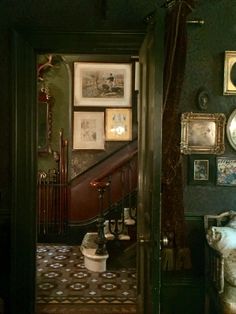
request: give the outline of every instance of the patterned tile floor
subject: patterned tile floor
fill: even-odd
[[[37,295],[36,300],[38,305],[49,304],[75,304],[79,305],[88,304],[118,304],[122,305],[127,304],[136,304],[136,274],[135,269],[124,268],[117,270],[107,271],[102,273],[98,273],[89,271],[85,268],[82,255],[79,246],[57,245],[47,245],[39,244],[37,248]]]
[[[94,305],[81,305],[75,304],[77,305],[67,304],[68,305],[62,304],[37,304],[36,309],[36,314],[91,314],[137,314],[136,305],[132,304],[120,305],[116,304],[116,305],[112,304],[102,305],[104,304]]]

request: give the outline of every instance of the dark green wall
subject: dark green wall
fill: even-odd
[[[57,57],[59,61],[43,75],[42,76],[43,80],[38,80],[37,85],[39,91],[42,88],[48,88],[50,96],[52,100],[51,111],[51,138],[49,144],[51,148],[51,153],[39,153],[38,158],[38,169],[46,171],[53,168],[57,168],[57,164],[54,159],[52,152],[55,151],[59,152],[60,148],[60,131],[63,130],[63,135],[64,139],[68,139],[70,143],[70,132],[71,118],[70,120],[71,112],[71,97],[70,93],[71,85],[71,75],[70,70],[66,63],[59,57]],[[47,55],[38,55],[38,64],[43,64],[48,61]]]
[[[54,151],[59,151],[59,133],[62,128],[64,131],[64,138],[68,140],[68,153],[69,157],[68,162],[69,181],[96,164],[127,145],[128,141],[105,141],[103,150],[73,150],[73,111],[103,112],[105,117],[106,106],[95,107],[91,106],[79,107],[74,107],[73,102],[73,68],[74,62],[121,62],[125,63],[127,62],[132,64],[132,75],[135,75],[135,60],[129,56],[104,55],[90,54],[92,55],[67,54],[55,55],[54,53],[53,58],[58,58],[59,61],[45,72],[43,76],[43,80],[38,80],[38,87],[39,91],[43,87],[48,87],[50,96],[53,98],[51,109],[52,114],[51,117],[51,139],[50,143],[51,149],[51,153],[40,153],[38,156],[38,169],[47,171],[51,168],[56,168],[57,166],[52,153]],[[137,139],[137,93],[132,85],[132,140]],[[38,56],[38,65],[47,62],[48,53]]]
[[[197,112],[201,112],[197,106],[197,95],[200,88],[206,88],[210,96],[210,101],[206,112],[212,113],[221,112],[228,118],[230,113],[236,108],[236,96],[223,96],[224,60],[224,54],[225,50],[236,50],[236,29],[235,25],[236,11],[236,3],[233,1],[216,1],[199,1],[199,5],[189,18],[190,19],[198,18],[204,20],[205,24],[201,26],[188,24],[188,49],[185,79],[181,101],[180,112],[185,112],[190,111]],[[236,209],[235,197],[236,187],[227,187],[217,186],[214,182],[210,185],[187,185],[188,170],[187,165],[187,157],[184,157],[185,183],[184,197],[185,199],[185,210],[200,216],[210,212],[220,212],[226,209]],[[225,144],[226,148],[223,156],[232,156],[236,157],[236,153],[230,146],[226,135],[225,138]]]

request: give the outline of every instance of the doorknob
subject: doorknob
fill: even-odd
[[[163,237],[162,235],[162,239],[160,241],[162,245],[163,247],[164,245],[164,247],[168,245],[169,241],[168,237],[164,235]]]

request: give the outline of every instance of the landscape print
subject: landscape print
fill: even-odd
[[[97,106],[110,107],[114,106],[123,107],[131,107],[131,71],[132,65],[128,63],[120,64],[122,63],[104,63],[82,62],[74,62],[74,106]]]
[[[82,71],[82,97],[102,98],[106,97],[111,98],[119,98],[124,97],[124,70],[109,70],[102,69],[98,71]]]

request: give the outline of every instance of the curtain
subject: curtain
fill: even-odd
[[[182,164],[180,150],[180,125],[179,105],[185,70],[187,46],[187,17],[192,11],[194,7],[194,0],[188,0],[182,1],[172,1],[172,5],[167,9],[166,22],[165,45],[164,85],[163,116],[163,145],[162,152],[163,156],[162,191],[162,230],[168,236],[171,241],[170,246],[178,248],[187,248],[186,237],[186,231],[184,217],[183,192]]]

